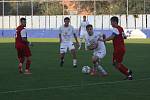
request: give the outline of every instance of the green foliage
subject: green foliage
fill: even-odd
[[[75,1],[74,3],[78,4],[76,5],[76,9],[79,11],[78,9],[80,9],[80,11],[84,9],[85,11],[94,13],[94,10],[96,10],[96,14],[98,15],[103,14],[126,14],[127,12],[127,0],[113,0],[109,1],[109,0],[107,1],[95,1],[95,9],[94,6],[94,1]],[[49,1],[34,0],[33,5],[33,14],[36,15],[62,15],[63,13],[63,6],[62,1],[54,1],[56,0],[51,1],[47,2]],[[31,15],[32,11],[32,4],[29,0],[29,2],[19,2],[18,4],[15,2],[5,2],[5,10],[4,14],[7,15]],[[150,14],[150,1],[148,0],[128,0],[128,14],[144,14],[142,13]],[[3,4],[4,3],[0,2],[0,15],[2,15],[3,9]],[[66,14],[68,14],[67,10],[64,10]],[[68,8],[65,4],[64,7],[66,9]],[[18,6],[18,12],[17,9],[17,4]]]

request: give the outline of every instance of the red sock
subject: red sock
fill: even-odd
[[[23,57],[19,57],[21,58],[17,58],[19,59],[19,63],[22,63],[23,65],[25,58]]]
[[[29,70],[30,68],[31,61],[29,60],[27,60],[26,65],[26,69]]]
[[[118,70],[122,73],[127,76],[129,75],[128,70],[129,69],[122,64],[118,64],[117,67]]]

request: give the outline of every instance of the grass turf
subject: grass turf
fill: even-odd
[[[108,72],[109,72],[109,76],[105,77],[95,77],[87,75],[81,73],[81,66],[86,65],[92,66],[91,59],[92,52],[88,51],[81,50],[77,52],[78,58],[78,68],[72,68],[72,62],[71,55],[68,53],[65,58],[65,63],[63,68],[59,67],[59,44],[56,42],[59,40],[43,39],[30,39],[30,41],[34,42],[34,47],[31,47],[32,55],[32,63],[31,67],[33,75],[29,75],[19,74],[17,70],[17,64],[18,64],[16,56],[16,51],[14,47],[13,39],[9,39],[1,38],[0,41],[0,100],[60,100],[58,99],[65,100],[123,100],[150,100],[150,94],[149,96],[150,91],[149,87],[150,81],[150,73],[149,75],[150,65],[149,61],[150,57],[149,53],[150,49],[150,39],[143,40],[139,39],[131,40],[126,40],[126,45],[127,51],[124,60],[124,64],[133,70],[134,76],[134,81],[123,81],[124,76],[111,65],[112,44],[108,43],[106,44],[107,48],[107,54],[103,61],[103,65]],[[43,42],[37,42],[41,40]]]

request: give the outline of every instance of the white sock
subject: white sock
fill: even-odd
[[[100,65],[96,68],[99,68],[97,69],[103,73],[107,73],[101,65]]]
[[[80,43],[79,44],[81,49],[81,47],[83,38],[82,40],[80,37]]]
[[[77,59],[73,59],[73,66],[77,65]]]
[[[87,44],[85,40],[85,50],[87,50]]]

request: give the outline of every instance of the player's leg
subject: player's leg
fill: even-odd
[[[31,52],[29,47],[27,45],[25,48],[26,63],[25,74],[31,74],[30,69],[31,61],[30,56],[31,58]]]
[[[73,67],[75,67],[76,69],[77,65],[77,60],[76,51],[73,43],[71,41],[69,45],[69,51],[70,49],[73,59]]]
[[[128,77],[126,79],[132,80],[132,71],[127,68],[127,67],[122,64],[124,54],[126,53],[124,52],[120,52],[118,53],[113,54],[116,55],[114,57],[116,58],[114,58],[116,61],[116,65],[115,65],[118,70],[122,73]]]
[[[67,51],[67,47],[65,43],[61,43],[60,46],[60,66],[63,67],[65,54]]]
[[[87,39],[88,33],[86,31],[84,37],[85,46],[85,50],[89,50],[87,48]]]
[[[22,67],[25,59],[24,54],[24,50],[20,48],[15,48],[17,49],[18,59],[19,62],[18,67],[19,73],[22,73],[23,72]]]
[[[96,75],[96,72],[98,65],[97,61],[98,63],[98,58],[96,56],[92,56],[92,59],[93,67],[91,71],[90,75]]]
[[[79,48],[78,48],[80,51],[82,43],[83,39],[83,34],[81,33],[79,37],[80,38],[79,43]]]
[[[104,57],[106,54],[106,52],[100,51],[93,54],[95,55],[93,56],[97,57],[97,62],[96,62],[98,66],[97,67],[98,71],[100,72],[102,76],[104,76],[108,75],[107,71],[102,67],[101,61]]]
[[[77,68],[75,67],[77,67],[77,63],[76,50],[74,49],[72,49],[71,52],[73,59],[73,67]]]
[[[64,61],[64,59],[65,53],[60,53],[60,66],[63,67]]]

